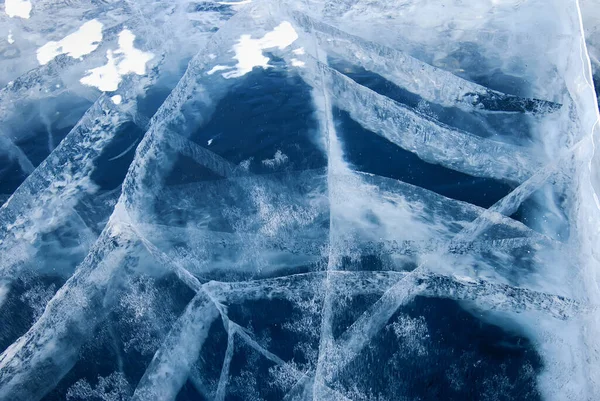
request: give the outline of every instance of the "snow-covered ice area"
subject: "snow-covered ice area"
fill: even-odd
[[[107,64],[87,71],[87,75],[79,80],[85,85],[96,87],[102,91],[116,91],[125,75],[129,74],[146,75],[146,64],[155,56],[151,53],[135,48],[134,44],[135,36],[130,30],[125,29],[118,34],[118,43],[119,47],[114,51],[108,50],[106,54]]]
[[[594,0],[413,0],[93,1],[7,0],[0,7],[0,353],[0,401],[125,400],[379,400],[579,401],[600,399],[600,176],[598,96],[594,84],[600,83],[600,10]]]
[[[233,47],[234,56],[232,57],[238,62],[234,67],[230,67],[218,65],[212,68],[208,73],[209,75],[221,70],[227,70],[235,67],[235,71],[230,71],[222,74],[224,78],[238,78],[250,72],[256,67],[269,68],[269,58],[264,56],[263,51],[274,48],[282,50],[291,45],[298,37],[293,27],[288,21],[284,21],[262,37],[258,39],[254,39],[249,35],[242,35]]]
[[[28,19],[30,16],[32,8],[32,3],[28,0],[5,0],[4,6],[6,14],[11,18],[16,17],[26,19]]]
[[[97,49],[102,39],[102,23],[94,19],[85,23],[75,32],[67,36],[63,39],[59,41],[50,41],[38,49],[37,53],[37,57],[40,64],[44,65],[61,54],[65,54],[73,58],[79,58],[92,52]]]

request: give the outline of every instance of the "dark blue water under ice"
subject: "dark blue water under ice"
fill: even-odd
[[[452,300],[419,297],[399,310],[391,321],[408,316],[415,325],[414,344],[403,348],[392,330],[383,330],[346,369],[340,383],[348,388],[367,389],[385,399],[394,400],[396,394],[404,394],[405,400],[539,400],[540,396],[536,388],[536,375],[542,370],[542,362],[529,340],[520,333],[490,323],[467,305]],[[317,142],[318,124],[313,113],[310,89],[300,78],[275,70],[255,70],[237,82],[217,105],[209,122],[189,138],[237,165],[247,160],[249,170],[256,175],[326,168],[327,161]],[[335,109],[334,118],[347,160],[358,170],[396,179],[425,188],[444,196],[487,208],[511,191],[512,183],[474,177],[422,161],[413,154],[364,129],[345,112]],[[121,382],[98,383],[98,379],[120,371],[134,387],[152,358],[152,353],[143,353],[124,343],[138,330],[133,318],[120,315],[117,307],[108,320],[97,329],[94,338],[82,349],[80,361],[43,400],[64,400],[69,389],[83,378],[93,388],[103,385],[106,395],[114,389],[115,401],[123,391]],[[256,338],[270,338],[270,350],[285,360],[306,363],[306,355],[300,351],[302,343],[318,349],[318,338],[289,331],[287,323],[292,323],[306,313],[290,302],[269,300],[230,306],[230,317],[243,326],[251,327]],[[117,189],[125,175],[144,130],[127,123],[98,161],[92,177],[102,193]],[[435,114],[438,119],[448,125],[486,135],[476,118],[458,110],[446,110],[429,105],[371,73],[356,68],[348,77],[413,109]],[[280,400],[286,393],[270,382],[268,373],[274,364],[241,345],[236,350],[231,365],[231,377],[243,377],[243,372],[250,367],[256,372],[252,386],[263,400]],[[0,348],[4,348],[30,327],[35,312],[19,297],[20,291],[18,281],[12,289],[10,300],[0,309]],[[213,324],[201,355],[202,373],[207,382],[218,380],[228,337],[219,320]],[[193,296],[193,292],[173,277],[167,276],[151,283],[164,307],[164,316],[178,317]],[[216,175],[181,156],[166,178],[166,186],[219,179]],[[341,334],[378,296],[356,296],[334,310],[334,336]],[[19,144],[34,164],[39,164],[49,152],[46,133],[41,129]],[[0,194],[10,194],[26,176],[15,161],[1,160]],[[180,392],[177,400],[204,400],[189,381]],[[151,93],[144,101],[149,115],[169,91]],[[278,150],[287,157],[287,161],[274,169],[260,161],[273,158]],[[236,392],[236,383],[233,379],[227,400],[251,400],[247,392]],[[64,280],[59,277],[44,277],[39,284],[56,291]],[[526,122],[521,122],[523,128],[505,140],[515,143],[527,142]],[[362,270],[373,270],[380,261],[367,255],[360,261]],[[68,128],[53,133],[55,142],[65,136]],[[157,330],[148,334],[159,337],[165,334]],[[55,240],[69,242],[57,232]],[[89,400],[109,399],[95,397],[92,391]],[[314,315],[313,324],[319,324],[319,317]]]

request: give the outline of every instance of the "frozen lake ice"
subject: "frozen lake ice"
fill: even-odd
[[[386,401],[469,400],[597,400],[600,396],[600,258],[597,253],[600,240],[600,163],[596,149],[599,113],[594,83],[600,82],[600,14],[593,0],[418,0],[95,1],[4,0],[0,12],[0,400],[218,400],[327,400]]]

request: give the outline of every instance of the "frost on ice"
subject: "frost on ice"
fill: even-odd
[[[0,16],[0,34],[19,40],[0,48],[0,71],[18,75],[0,90],[0,397],[9,400],[428,400],[592,400],[600,397],[600,334],[597,254],[600,224],[598,162],[594,147],[598,131],[598,104],[592,81],[598,69],[597,41],[600,14],[587,2],[557,0],[452,2],[423,1],[264,1],[178,2],[34,2],[29,20],[16,20],[15,2],[5,2],[6,16]],[[73,17],[42,41],[57,10]],[[34,69],[18,70],[19,62]]]

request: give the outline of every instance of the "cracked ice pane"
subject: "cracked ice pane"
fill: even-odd
[[[303,400],[592,400],[600,397],[600,336],[598,276],[599,207],[598,104],[594,84],[600,81],[600,15],[591,0],[423,1],[352,0],[90,1],[6,1],[0,7],[0,400]]]

